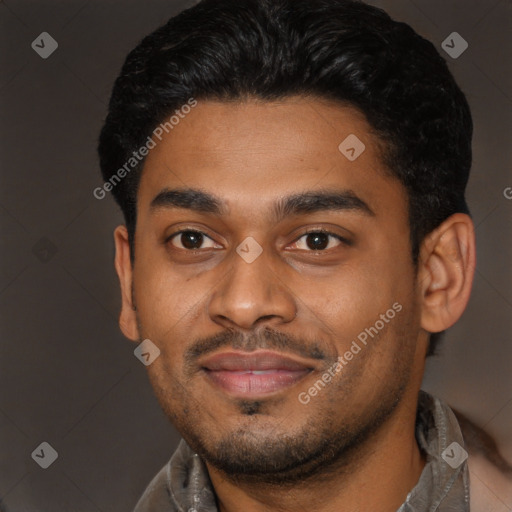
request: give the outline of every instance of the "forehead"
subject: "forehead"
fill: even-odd
[[[373,133],[363,114],[354,108],[319,99],[295,97],[280,101],[267,102],[258,100],[235,102],[201,101],[163,136],[147,156],[139,187],[138,209],[148,209],[155,197],[165,189],[187,188],[209,191],[222,198],[229,213],[259,209],[258,215],[277,199],[294,194],[323,189],[340,189],[353,192],[367,203],[384,203],[405,206],[404,189],[398,181],[390,176],[382,161],[381,154],[382,144]]]

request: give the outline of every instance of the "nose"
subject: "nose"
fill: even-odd
[[[293,295],[276,268],[272,268],[270,264],[270,256],[264,251],[257,259],[249,263],[236,253],[233,254],[233,264],[228,272],[215,288],[208,304],[209,317],[216,323],[224,327],[250,330],[261,324],[266,324],[274,326],[289,322],[295,318],[297,303]]]

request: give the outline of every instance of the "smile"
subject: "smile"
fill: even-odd
[[[232,352],[217,354],[207,359],[201,363],[201,367],[211,384],[234,397],[253,398],[261,397],[282,391],[292,386],[301,380],[314,369],[312,365],[290,356],[275,352],[262,351],[248,353],[240,352]]]

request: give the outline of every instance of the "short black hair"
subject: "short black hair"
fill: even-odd
[[[249,98],[271,101],[297,95],[326,99],[353,106],[363,113],[384,147],[383,160],[389,172],[401,182],[407,191],[413,263],[417,265],[420,245],[424,237],[455,212],[469,213],[464,195],[472,160],[471,142],[473,127],[469,105],[442,57],[432,43],[420,36],[407,24],[395,21],[383,10],[355,0],[204,0],[183,11],[146,37],[130,52],[114,85],[107,116],[100,135],[98,149],[102,174],[124,214],[133,254],[136,219],[136,195],[144,160],[135,163],[132,171],[114,176],[146,141],[160,123],[191,100],[242,101]],[[440,333],[431,336],[428,355],[433,354]]]

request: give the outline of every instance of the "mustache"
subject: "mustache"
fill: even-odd
[[[184,358],[187,367],[192,368],[199,357],[215,352],[220,349],[226,347],[237,349],[248,352],[254,351],[258,349],[266,349],[293,353],[302,357],[319,360],[325,360],[330,359],[322,348],[321,344],[317,342],[306,342],[301,340],[297,340],[293,337],[289,335],[275,330],[267,326],[265,329],[249,333],[245,333],[234,330],[223,331],[212,336],[203,338],[196,341],[185,351]]]

